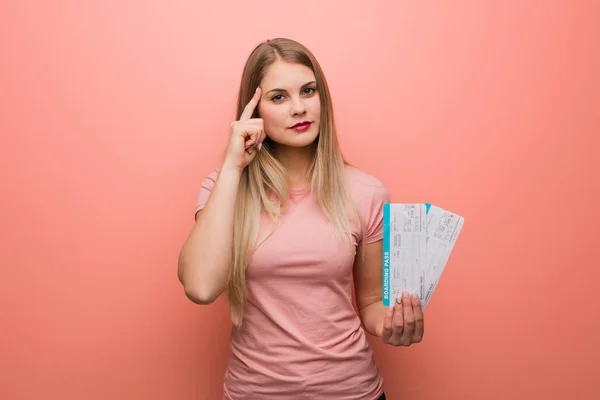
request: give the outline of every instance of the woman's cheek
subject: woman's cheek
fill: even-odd
[[[264,124],[265,131],[269,133],[277,129],[279,116],[277,111],[273,107],[265,106],[259,108],[259,112]]]
[[[320,114],[321,107],[321,103],[320,98],[318,95],[314,97],[314,108],[315,112]]]

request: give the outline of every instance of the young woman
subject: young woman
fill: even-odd
[[[255,48],[247,60],[241,81],[236,121],[231,124],[229,141],[222,165],[207,176],[201,185],[196,210],[196,222],[180,253],[178,275],[190,300],[198,304],[210,304],[223,292],[227,292],[233,324],[230,356],[224,382],[224,398],[237,400],[300,399],[345,399],[368,400],[384,399],[383,383],[366,336],[367,332],[392,345],[408,346],[421,341],[423,334],[423,313],[418,296],[405,293],[389,310],[381,302],[382,222],[383,204],[389,201],[387,188],[376,178],[352,166],[343,159],[336,134],[331,97],[323,72],[314,56],[306,47],[292,40],[280,38],[266,41]]]

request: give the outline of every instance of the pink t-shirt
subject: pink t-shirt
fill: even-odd
[[[318,206],[315,195],[308,190],[291,192],[289,208],[282,217],[275,231],[257,249],[246,272],[248,294],[242,328],[232,328],[231,351],[224,382],[224,398],[237,400],[248,399],[254,400],[328,399],[376,400],[381,394],[383,382],[373,358],[373,353],[352,303],[352,271],[357,245],[362,241],[369,243],[382,239],[383,219],[383,204],[389,201],[388,190],[375,177],[348,165],[346,170],[351,193],[366,223],[365,238],[358,225],[354,227],[352,245],[347,241],[337,241],[332,227]],[[218,170],[214,170],[203,182],[198,197],[196,212],[203,208],[216,181]],[[263,237],[273,229],[269,217],[261,222],[259,237]]]

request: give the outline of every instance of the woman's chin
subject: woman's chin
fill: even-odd
[[[286,132],[282,137],[276,138],[272,138],[270,139],[279,145],[283,145],[289,147],[297,148],[301,148],[306,147],[311,145],[315,142],[319,135],[319,133],[309,132],[298,133],[292,132]]]
[[[319,135],[319,132],[312,132],[308,131],[303,133],[294,133],[294,136],[288,138],[287,142],[289,143],[289,146],[298,147],[304,147],[309,146],[314,143]]]

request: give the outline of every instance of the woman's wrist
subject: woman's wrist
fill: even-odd
[[[220,171],[219,175],[222,175],[221,174],[239,178],[240,177],[243,170],[243,168],[240,168],[236,166],[232,163],[230,162],[226,159],[223,163],[221,168]]]

